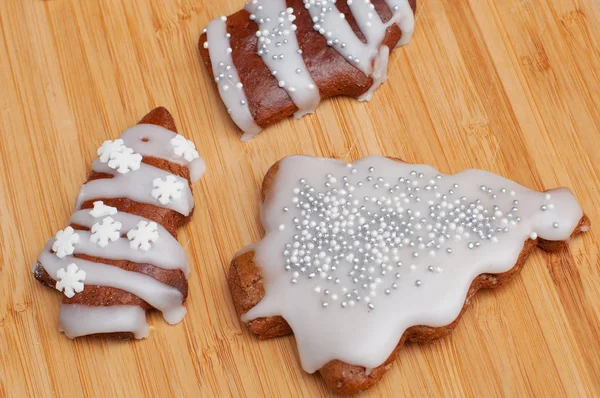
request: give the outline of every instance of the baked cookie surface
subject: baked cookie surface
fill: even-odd
[[[330,159],[294,156],[282,159],[270,169],[264,180],[261,213],[265,236],[261,241],[241,251],[232,261],[228,281],[236,309],[251,331],[263,339],[294,333],[302,365],[307,372],[319,371],[331,389],[341,393],[355,393],[368,388],[383,376],[405,341],[424,342],[442,337],[453,329],[470,299],[479,289],[498,286],[513,278],[520,270],[535,245],[547,250],[557,250],[570,238],[588,229],[589,221],[571,193],[563,188],[542,193],[530,190],[502,177],[481,170],[467,170],[454,175],[444,175],[429,166],[408,164],[384,157],[369,157],[350,164]]]
[[[177,133],[172,116],[165,108],[156,108],[142,119],[140,123],[124,132],[119,139],[106,141],[98,150],[98,157],[93,164],[91,174],[79,193],[74,212],[66,228],[60,231],[47,244],[33,267],[34,277],[44,285],[64,292],[65,297],[59,313],[61,331],[71,338],[90,335],[104,335],[118,339],[141,338],[147,337],[149,333],[145,312],[151,309],[159,309],[168,323],[175,324],[181,321],[187,312],[183,305],[188,293],[189,264],[183,248],[176,240],[176,230],[190,219],[194,208],[191,183],[199,179],[204,172],[205,166],[193,143]]]

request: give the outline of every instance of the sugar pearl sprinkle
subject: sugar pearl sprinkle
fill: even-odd
[[[444,256],[452,256],[454,250],[462,245],[470,250],[479,250],[488,245],[493,245],[522,220],[519,214],[519,199],[514,191],[503,188],[495,190],[485,185],[478,186],[477,197],[461,196],[459,184],[446,181],[443,185],[450,188],[442,190],[439,185],[443,179],[452,179],[452,176],[428,175],[413,171],[392,181],[381,178],[374,167],[367,167],[367,173],[358,173],[353,164],[348,164],[344,175],[325,174],[319,184],[312,185],[302,177],[293,189],[290,202],[280,210],[287,215],[285,230],[292,229],[292,234],[282,249],[286,269],[291,284],[296,285],[304,279],[319,281],[314,293],[319,296],[322,308],[363,306],[368,311],[375,310],[380,297],[393,295],[398,288],[398,282],[408,278],[415,288],[422,289],[427,283],[426,275],[417,272],[423,267],[432,278],[444,272],[441,266]],[[376,191],[378,196],[365,196],[360,193],[368,187],[371,193]],[[425,260],[413,263],[407,262],[407,258]],[[357,174],[367,174],[363,179],[356,178]],[[415,209],[428,209],[424,214]],[[284,224],[278,229],[284,232]],[[501,208],[498,203],[504,204],[506,208]]]

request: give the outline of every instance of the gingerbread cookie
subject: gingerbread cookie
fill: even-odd
[[[222,100],[236,125],[244,132],[242,140],[249,140],[267,126],[292,115],[298,118],[308,113],[313,113],[322,99],[339,95],[355,97],[361,100],[369,100],[374,92],[387,78],[387,67],[390,51],[410,41],[414,28],[414,12],[417,0],[362,0],[358,1],[306,0],[252,0],[247,2],[244,9],[228,17],[223,16],[212,21],[202,34],[199,44],[201,55],[216,83]]]
[[[494,287],[509,280],[519,272],[531,250],[537,245],[547,250],[557,249],[568,239],[588,229],[590,223],[572,194],[564,188],[539,193],[497,175],[479,170],[467,170],[454,175],[444,175],[429,166],[409,164],[383,157],[369,157],[350,163],[324,158],[290,156],[276,163],[265,176],[261,212],[265,233],[263,240],[239,252],[232,261],[228,280],[235,306],[242,320],[262,339],[295,333],[302,368],[309,373],[319,371],[329,386],[337,392],[351,394],[364,390],[381,378],[405,341],[425,342],[441,337],[453,329],[470,297],[481,288]]]
[[[183,304],[187,296],[190,269],[183,247],[176,241],[176,230],[190,219],[194,206],[191,183],[199,179],[204,172],[205,166],[193,143],[177,133],[172,116],[165,108],[157,108],[144,117],[139,124],[125,131],[118,140],[104,142],[98,150],[98,157],[92,165],[92,173],[80,191],[74,212],[66,228],[60,231],[48,242],[33,268],[34,277],[43,284],[63,292],[65,296],[59,315],[61,330],[70,338],[91,335],[104,335],[122,339],[147,337],[149,333],[145,312],[150,309],[159,309],[168,323],[175,324],[181,321],[187,312]]]

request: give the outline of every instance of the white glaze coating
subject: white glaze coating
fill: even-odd
[[[180,165],[187,166],[190,171],[190,178],[192,182],[198,181],[204,173],[206,167],[202,158],[198,157],[190,162],[179,156],[175,155],[171,141],[177,134],[163,127],[151,124],[139,124],[126,130],[120,137],[123,141],[125,146],[132,148],[135,152],[145,156],[161,158]]]
[[[243,87],[231,56],[232,50],[230,46],[229,35],[227,32],[226,17],[223,16],[210,22],[206,30],[207,40],[207,44],[211,62],[213,74],[218,87],[221,98],[225,105],[231,117],[236,124],[244,133],[242,139],[249,140],[258,134],[262,129],[257,125],[252,116],[249,109]]]
[[[91,181],[83,185],[80,192],[75,209],[79,209],[83,203],[89,200],[101,198],[128,198],[138,202],[151,204],[173,210],[185,216],[189,215],[194,206],[193,196],[187,180],[177,176],[174,177],[183,184],[183,193],[182,197],[167,204],[162,204],[152,196],[153,186],[154,179],[163,179],[173,174],[161,169],[142,163],[139,170],[125,174],[116,173],[109,167],[96,159],[93,164],[92,169],[97,172],[110,174],[114,176],[112,179],[99,179]]]
[[[353,15],[359,26],[366,26],[369,13],[371,16],[370,20],[375,24],[374,28],[365,30],[361,29],[365,37],[372,39],[365,44],[356,36],[348,22],[332,0],[305,0],[304,4],[313,19],[315,30],[320,32],[325,38],[328,44],[335,49],[354,66],[369,76],[372,71],[372,61],[375,57],[385,35],[385,28],[375,11],[370,9],[371,2],[366,3],[361,0],[353,1],[350,5]]]
[[[150,276],[136,272],[129,271],[113,266],[72,257],[60,259],[50,252],[51,240],[38,258],[39,262],[49,275],[55,278],[59,269],[66,268],[70,263],[74,263],[86,273],[85,285],[96,285],[116,288],[132,293],[163,313],[164,319],[170,324],[179,323],[185,315],[186,309],[182,306],[183,296],[179,290],[163,283]]]
[[[568,189],[559,189],[544,193],[535,192],[497,175],[479,170],[467,170],[455,175],[442,175],[430,166],[405,164],[380,157],[364,158],[350,165],[338,160],[293,156],[282,160],[266,203],[261,206],[261,217],[265,230],[265,238],[255,245],[255,263],[261,267],[266,296],[242,318],[246,322],[259,317],[279,315],[284,317],[294,331],[303,368],[311,374],[333,359],[373,369],[386,360],[407,328],[414,325],[443,326],[454,321],[462,309],[470,283],[481,273],[503,273],[513,268],[525,241],[534,233],[545,240],[563,240],[569,238],[584,213]]]
[[[61,306],[59,313],[60,329],[65,335],[71,339],[82,336],[99,333],[132,332],[136,339],[142,339],[148,337],[150,331],[146,319],[145,312],[141,307],[135,306],[88,306],[72,304],[70,305],[66,304]]]
[[[157,223],[159,238],[148,251],[132,250],[128,238],[121,238],[104,248],[98,246],[89,240],[90,233],[86,231],[78,231],[81,240],[75,247],[75,254],[86,254],[95,257],[111,259],[121,259],[139,263],[147,263],[165,269],[179,269],[183,271],[185,276],[189,277],[190,269],[185,252],[177,240],[161,225]],[[140,221],[152,221],[139,216],[122,212],[118,212],[110,217],[122,224],[121,234],[125,235],[129,231],[136,228]],[[75,211],[68,223],[90,228],[98,219],[91,216],[89,209]]]
[[[366,43],[362,42],[355,34],[344,16],[335,5],[336,0],[304,0],[304,4],[313,19],[315,30],[320,32],[327,39],[327,44],[335,49],[350,63],[370,77],[373,72],[374,60],[385,60],[386,66],[379,66],[379,73],[384,72],[381,76],[375,78],[375,90],[385,79],[385,72],[387,68],[387,59],[389,55],[389,49],[382,45],[387,30],[392,24],[397,24],[402,32],[402,36],[397,45],[402,45],[407,43],[411,40],[414,29],[414,14],[407,0],[385,0],[392,12],[392,17],[387,23],[383,23],[370,0],[347,0],[347,3],[356,22],[365,39]],[[363,100],[369,98],[370,94],[361,96]],[[387,55],[382,57],[379,53],[386,51]]]
[[[380,50],[374,61],[374,65],[372,75],[373,82],[371,86],[365,94],[361,95],[358,99],[359,102],[366,101],[370,101],[372,98],[374,93],[379,87],[382,84],[388,79],[387,70],[390,52],[388,46],[382,45]]]
[[[388,25],[394,23],[398,25],[402,33],[402,36],[396,47],[404,45],[411,41],[415,27],[415,23],[414,14],[408,0],[385,0],[393,14],[392,18],[388,23]]]
[[[306,114],[314,112],[320,101],[320,95],[315,83],[311,77],[302,57],[296,34],[295,18],[292,8],[287,8],[285,0],[253,0],[246,3],[245,9],[251,14],[250,18],[258,24],[259,29],[256,34],[259,38],[258,53],[273,75],[278,81],[281,88],[284,88],[298,109],[295,115],[297,119]]]

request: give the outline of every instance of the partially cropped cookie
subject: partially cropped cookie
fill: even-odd
[[[244,9],[228,17],[223,16],[212,21],[202,34],[199,44],[201,55],[218,88],[220,96],[233,120],[244,133],[242,140],[250,140],[267,126],[292,115],[298,118],[308,113],[313,113],[322,99],[342,95],[369,101],[374,91],[387,79],[387,67],[390,51],[410,41],[414,30],[414,13],[417,0],[366,0],[354,1],[308,0],[252,0],[247,2]]]
[[[66,227],[56,233],[43,250],[33,268],[34,277],[43,284],[63,292],[65,297],[59,313],[61,331],[71,338],[92,335],[102,335],[122,339],[148,337],[149,331],[145,311],[157,308],[169,324],[179,323],[187,313],[183,304],[187,296],[190,270],[186,254],[176,238],[176,230],[190,219],[194,208],[191,184],[202,176],[205,166],[193,143],[177,133],[172,116],[165,108],[156,108],[142,119],[139,124],[125,131],[118,139],[105,141],[98,150],[98,158],[93,162],[91,175],[81,189],[73,214]]]
[[[453,329],[469,300],[479,289],[497,286],[511,279],[519,272],[531,250],[537,245],[546,250],[557,250],[570,238],[588,229],[590,224],[574,196],[565,188],[541,192],[533,191],[500,176],[482,170],[467,170],[454,175],[444,175],[430,166],[409,164],[385,157],[367,157],[352,163],[323,158],[292,156],[281,160],[270,169],[263,183],[261,211],[265,234],[261,241],[241,251],[232,261],[228,281],[236,309],[251,330],[262,339],[295,333],[302,368],[309,373],[319,371],[331,388],[340,393],[353,394],[368,388],[382,377],[405,341],[426,342],[443,336]]]

